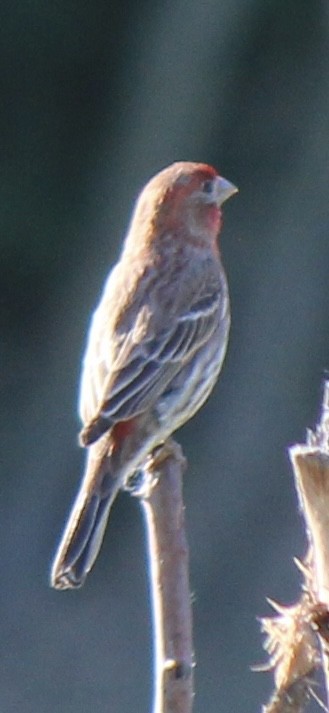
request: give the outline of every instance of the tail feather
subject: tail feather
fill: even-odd
[[[79,555],[71,565],[69,569],[65,574],[65,580],[62,575],[60,588],[63,589],[63,582],[65,582],[65,588],[77,588],[82,586],[88,573],[92,567],[96,559],[102,543],[113,499],[108,497],[99,501],[99,505],[93,527],[85,544]]]
[[[139,468],[149,453],[160,441],[153,436],[158,430],[158,423],[154,415],[148,413],[138,419],[117,423],[112,430],[87,449],[87,466],[78,496],[74,504],[62,537],[51,572],[50,583],[56,589],[67,589],[81,587],[94,563],[101,546],[111,506],[118,492],[129,476]]]
[[[54,588],[61,589],[77,588],[82,586],[87,575],[93,565],[101,546],[111,506],[121,486],[121,478],[114,477],[109,473],[110,463],[110,457],[99,461],[89,457],[86,474],[63,534],[51,571],[50,583]],[[91,468],[95,469],[95,464],[98,468],[94,474],[94,482],[90,475]]]

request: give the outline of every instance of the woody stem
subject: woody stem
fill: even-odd
[[[138,494],[144,513],[147,532],[148,544],[150,585],[153,613],[155,670],[154,713],[191,713],[193,700],[193,658],[191,601],[189,585],[188,560],[188,548],[185,530],[184,509],[182,494],[182,478],[185,462],[181,449],[173,440],[169,440],[164,447],[149,459],[144,472],[144,482]]]

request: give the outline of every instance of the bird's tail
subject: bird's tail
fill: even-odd
[[[81,587],[87,575],[93,565],[99,551],[103,538],[111,506],[122,484],[121,478],[111,473],[111,458],[105,448],[102,455],[95,445],[88,449],[86,473],[66,526],[52,567],[50,580],[51,586],[61,590]]]

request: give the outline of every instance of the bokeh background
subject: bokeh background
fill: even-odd
[[[329,366],[329,46],[328,3],[317,0],[127,1],[32,0],[27,3],[4,2],[1,13],[0,43],[1,305],[2,408],[1,489],[1,621],[0,710],[9,713],[100,713],[106,710],[137,713],[150,710],[152,650],[143,523],[137,502],[123,494],[116,503],[101,555],[85,587],[77,592],[56,593],[48,587],[49,566],[80,477],[84,456],[77,446],[78,421],[76,407],[80,364],[88,321],[111,263],[117,258],[134,199],[147,178],[176,159],[208,161],[240,187],[239,196],[226,205],[222,251],[229,281],[233,316],[230,347],[220,381],[207,406],[177,436],[190,462],[185,484],[194,609],[196,665],[196,710],[200,713],[255,713],[270,694],[271,676],[250,672],[250,665],[264,660],[256,616],[269,613],[266,595],[288,603],[297,596],[300,580],[291,558],[303,555],[305,544],[286,447],[304,439],[305,428],[314,424],[318,414],[324,370]]]

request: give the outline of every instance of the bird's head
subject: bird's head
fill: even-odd
[[[134,239],[143,233],[148,243],[161,238],[169,234],[183,239],[213,243],[216,239],[221,226],[221,205],[238,190],[234,185],[218,174],[214,168],[206,164],[190,162],[177,162],[164,169],[157,174],[146,184],[137,201],[131,228],[133,228],[131,238]]]

